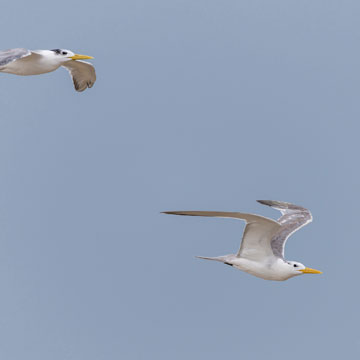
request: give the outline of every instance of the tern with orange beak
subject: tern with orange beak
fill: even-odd
[[[286,242],[289,236],[302,227],[312,221],[312,216],[309,210],[293,204],[284,202],[268,200],[258,200],[259,203],[269,206],[280,211],[282,215],[277,221],[257,215],[237,212],[199,211],[168,211],[164,214],[229,218],[244,220],[246,224],[244,231],[240,248],[236,254],[232,254],[215,257],[207,257],[197,256],[202,259],[217,261],[231,266],[260,278],[267,280],[283,281],[296,276],[304,274],[320,274],[323,272],[309,268],[298,262],[285,260],[284,255],[284,250]]]
[[[38,75],[54,71],[61,66],[65,67],[69,72],[72,78],[74,85],[76,91],[80,92],[92,87],[96,80],[96,74],[93,65],[80,60],[91,59],[94,57],[76,54],[69,50],[62,49],[46,50],[30,50],[22,48],[18,48],[1,51],[0,52],[0,72],[8,73],[18,75]]]

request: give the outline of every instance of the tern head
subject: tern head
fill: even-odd
[[[289,271],[290,272],[294,275],[293,276],[305,274],[322,274],[322,272],[321,271],[306,267],[306,266],[299,262],[292,261],[288,261],[285,263],[287,263]]]
[[[93,59],[93,57],[85,55],[76,54],[73,52],[69,50],[65,49],[53,49],[51,51],[55,59],[61,62],[73,60],[78,60]]]

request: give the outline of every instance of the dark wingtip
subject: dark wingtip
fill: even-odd
[[[274,201],[268,200],[255,200],[259,203],[265,205],[271,206],[273,202]]]
[[[165,214],[176,215],[190,216],[194,216],[195,215],[185,213],[184,211],[166,211],[161,213]]]

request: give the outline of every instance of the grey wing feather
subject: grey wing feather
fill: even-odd
[[[236,256],[238,257],[242,257],[253,260],[263,259],[265,257],[273,257],[273,251],[271,247],[271,240],[276,233],[281,227],[279,223],[271,219],[257,215],[244,213],[234,212],[203,211],[202,211],[172,211],[163,213],[168,214],[177,215],[196,216],[217,217],[241,219],[245,221],[246,223],[240,248]]]
[[[214,217],[227,218],[231,218],[240,219],[244,220],[248,222],[255,222],[259,219],[271,223],[276,223],[276,222],[270,219],[257,215],[245,213],[235,212],[208,211],[165,211],[164,214],[178,215],[193,216]]]
[[[69,71],[72,78],[74,85],[76,91],[81,92],[88,88],[91,88],[94,84],[96,80],[96,74],[95,69],[93,65],[87,62],[78,60],[74,60],[66,62],[63,66]]]
[[[0,66],[3,66],[15,60],[31,55],[31,51],[27,49],[21,48],[16,48],[14,49],[10,49],[2,51],[0,51]]]
[[[270,206],[280,211],[283,215],[276,221],[282,226],[273,237],[271,243],[271,245],[274,255],[281,258],[284,258],[284,250],[286,242],[290,235],[312,221],[312,217],[311,212],[307,209],[300,206],[285,202],[276,201],[268,200],[258,200],[259,203]]]

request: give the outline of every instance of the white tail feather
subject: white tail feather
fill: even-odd
[[[208,260],[218,261],[223,263],[226,262],[227,258],[227,256],[210,257],[196,256],[196,258]]]

